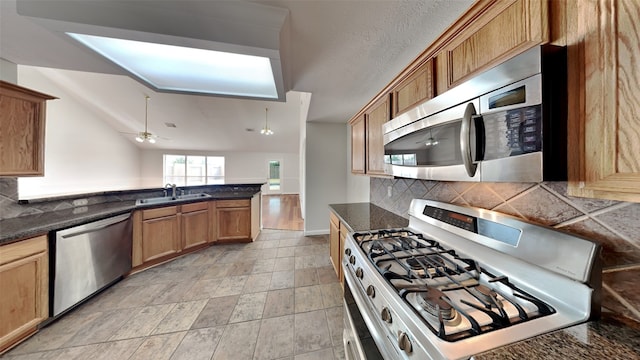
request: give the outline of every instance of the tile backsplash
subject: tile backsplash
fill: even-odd
[[[370,202],[406,218],[411,200],[415,198],[427,199],[483,208],[497,211],[556,228],[562,231],[580,235],[601,243],[603,248],[603,307],[640,321],[640,289],[637,285],[640,281],[640,204],[636,203],[573,197],[567,195],[567,182],[519,183],[486,183],[446,182],[405,179],[392,179],[370,178]]]

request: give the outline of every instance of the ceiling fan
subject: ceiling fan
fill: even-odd
[[[149,132],[148,131],[148,102],[150,98],[148,95],[145,95],[145,122],[144,131],[136,133],[124,133],[122,134],[136,135],[135,140],[140,143],[147,142],[152,144],[156,143],[156,139],[170,140],[169,139],[160,137]]]

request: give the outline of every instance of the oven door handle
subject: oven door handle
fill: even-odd
[[[471,149],[470,139],[471,133],[471,125],[472,117],[476,114],[475,105],[471,102],[467,104],[463,118],[462,118],[460,134],[460,144],[461,154],[464,166],[467,173],[469,177],[474,177],[477,169],[477,164],[474,163],[472,158]]]

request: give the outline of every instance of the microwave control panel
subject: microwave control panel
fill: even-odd
[[[527,153],[542,151],[542,116],[541,105],[536,105],[496,112],[489,114],[483,115],[483,119],[485,131],[485,154],[484,159],[489,160],[519,155]]]

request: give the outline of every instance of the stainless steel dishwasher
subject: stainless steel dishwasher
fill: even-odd
[[[102,289],[118,280],[132,268],[132,227],[129,213],[128,213],[51,233],[52,262],[51,267],[53,274],[50,281],[52,292],[51,316],[55,318]]]

